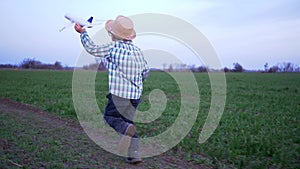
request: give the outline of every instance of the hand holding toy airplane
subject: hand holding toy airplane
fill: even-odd
[[[69,14],[67,14],[66,13],[65,18],[69,20],[71,22],[66,26],[65,26],[59,30],[60,32],[67,28],[68,26],[69,28],[72,24],[77,23],[81,25],[82,27],[91,28],[96,25],[98,25],[102,24],[105,20],[96,20],[100,22],[98,23],[92,23],[93,21],[93,16],[92,16],[86,21],[83,20],[79,18],[73,16]]]

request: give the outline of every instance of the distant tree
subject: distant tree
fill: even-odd
[[[173,68],[172,64],[170,64],[168,70],[170,72],[174,71],[173,70]]]
[[[280,72],[293,72],[294,71],[296,66],[292,63],[290,62],[285,62],[277,64],[278,67]]]
[[[224,67],[223,71],[226,72],[230,72],[230,69],[226,67]]]
[[[268,63],[265,63],[264,68],[265,68],[265,72],[268,72]]]
[[[270,73],[275,73],[279,71],[280,70],[278,66],[276,65],[274,66],[273,66],[267,71]]]
[[[0,64],[0,68],[17,68],[17,66],[16,65],[8,64]]]
[[[59,69],[57,70],[63,69],[63,67],[61,63],[61,62],[56,61],[54,64],[46,64],[41,62],[34,59],[28,58],[25,59],[21,62],[20,67],[24,69]]]
[[[198,68],[198,72],[207,72],[208,70],[209,69],[205,66],[199,66]]]
[[[168,65],[167,63],[163,63],[163,70],[166,70]]]
[[[39,61],[34,60],[36,59],[25,58],[27,59],[24,59],[21,63],[20,67],[26,69],[35,69],[41,65],[42,63]]]
[[[197,69],[195,64],[189,66],[190,71],[194,72],[198,72],[197,71],[196,69]]]
[[[92,70],[97,70],[98,68],[98,64],[96,63],[92,63],[83,67],[85,68],[83,69]]]
[[[98,64],[98,69],[99,71],[103,71],[106,70],[106,66],[105,66],[104,62],[101,61],[99,65]]]
[[[284,63],[284,72],[293,72],[294,70],[294,64],[290,62],[285,63],[284,61],[283,65]]]
[[[54,64],[54,68],[58,70],[63,69],[63,67],[61,63],[61,62],[56,61]]]
[[[172,65],[173,71],[177,71],[180,70],[180,64],[178,63],[173,63]]]
[[[96,63],[92,63],[88,65],[84,65],[83,68],[83,69],[88,70],[97,70],[102,71],[106,69],[105,64],[102,62],[98,63],[100,64]]]
[[[188,65],[183,63],[182,62],[179,66],[181,67],[179,69],[182,71],[186,71],[188,69]]]
[[[243,72],[244,70],[242,66],[243,65],[241,65],[238,63],[233,63],[234,67],[235,68],[231,71],[236,72]]]

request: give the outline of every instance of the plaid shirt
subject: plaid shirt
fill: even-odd
[[[132,99],[139,99],[142,93],[143,87],[143,81],[148,77],[149,69],[147,63],[140,49],[136,46],[132,44],[132,41],[123,41],[121,40],[101,45],[95,45],[89,36],[86,31],[80,35],[82,44],[87,52],[94,56],[99,57],[105,58],[107,62],[106,66],[108,70],[109,80],[109,91],[110,93],[123,98]]]

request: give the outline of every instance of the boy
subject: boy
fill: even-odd
[[[142,161],[139,154],[139,141],[135,126],[133,122],[135,111],[140,101],[140,97],[142,93],[143,85],[143,81],[147,78],[149,71],[148,65],[147,64],[140,49],[132,43],[132,39],[136,38],[136,34],[132,20],[124,16],[119,16],[114,20],[108,20],[105,25],[105,28],[112,39],[111,43],[100,45],[95,45],[83,27],[78,24],[75,24],[74,28],[80,35],[83,46],[87,52],[97,57],[104,57],[107,61],[107,65],[109,80],[109,94],[107,95],[108,101],[104,114],[105,121],[116,131],[122,135],[121,139],[118,146],[118,150],[123,153],[127,153],[126,162],[133,164],[139,163]]]

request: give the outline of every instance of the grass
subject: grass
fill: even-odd
[[[213,135],[203,144],[198,143],[198,137],[207,115],[210,105],[210,82],[207,74],[203,73],[194,74],[198,84],[201,97],[200,110],[195,124],[190,132],[187,136],[174,150],[183,151],[187,152],[187,159],[199,163],[209,163],[196,155],[202,153],[210,157],[210,163],[219,168],[223,167],[246,168],[266,168],[270,167],[281,168],[299,168],[300,148],[299,126],[300,110],[300,73],[259,74],[261,73],[230,73],[226,74],[227,87],[227,98],[225,110],[219,125]],[[45,110],[66,118],[75,118],[76,116],[72,100],[72,72],[62,71],[3,71],[0,71],[0,97],[5,97],[20,102],[33,105]],[[158,72],[152,72],[144,85],[144,94],[140,105],[139,110],[146,110],[150,107],[148,99],[149,93],[154,89],[159,89],[165,92],[168,99],[167,106],[161,117],[148,124],[137,124],[141,137],[146,137],[159,134],[170,126],[175,120],[180,109],[180,92],[178,86],[173,78],[166,73]],[[98,73],[96,80],[96,90],[97,102],[102,113],[106,104],[106,96],[108,89],[106,73]],[[56,144],[52,142],[48,144]]]

